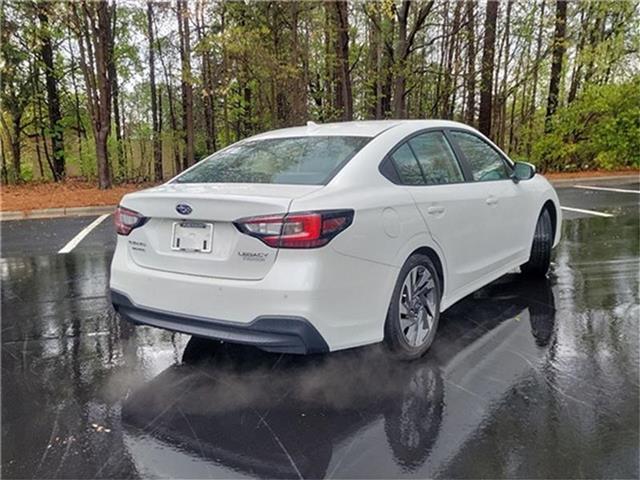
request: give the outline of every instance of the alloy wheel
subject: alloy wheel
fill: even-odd
[[[424,265],[418,265],[409,271],[402,285],[399,302],[399,313],[400,329],[407,343],[413,347],[419,347],[426,342],[434,324],[436,304],[436,294],[435,281],[429,270]]]

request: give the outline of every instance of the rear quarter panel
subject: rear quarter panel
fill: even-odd
[[[376,316],[384,318],[401,267],[412,252],[421,247],[427,246],[435,250],[441,259],[446,279],[446,262],[432,238],[411,196],[404,188],[392,184],[382,177],[383,182],[375,186],[349,189],[327,187],[322,193],[311,197],[295,200],[291,205],[291,210],[307,210],[353,208],[355,212],[353,224],[346,230],[334,238],[328,246],[338,256],[344,256],[362,261],[362,268],[355,268],[349,272],[349,277],[354,281],[369,283],[371,287],[363,290],[385,297],[368,300],[385,306]],[[388,266],[384,274],[373,278],[361,278],[364,272],[370,271],[370,266],[375,264]]]
[[[321,197],[296,200],[291,204],[291,211],[352,208],[355,212],[353,224],[346,230],[333,239],[329,245],[336,252],[369,261],[397,267],[401,267],[406,258],[400,258],[409,240],[418,237],[428,244],[432,242],[425,225],[410,194],[402,188],[391,184],[387,186],[365,187],[347,190],[343,189],[326,189]]]

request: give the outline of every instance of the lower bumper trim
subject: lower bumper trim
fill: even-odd
[[[281,353],[309,354],[329,352],[329,348],[322,336],[306,318],[291,316],[259,316],[251,322],[246,324],[193,316],[179,315],[136,305],[126,294],[111,289],[111,300],[115,310],[124,318],[135,324],[146,325],[201,337],[216,339],[233,343],[252,345],[267,351]]]

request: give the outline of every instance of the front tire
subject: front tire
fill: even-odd
[[[410,360],[418,358],[425,354],[431,345],[435,337],[438,325],[440,313],[441,288],[438,278],[437,271],[428,255],[415,254],[410,257],[402,268],[395,286],[388,312],[385,327],[385,342],[390,351],[399,358],[405,360]]]
[[[536,227],[529,261],[520,267],[522,273],[532,277],[544,277],[547,273],[549,269],[551,258],[551,253],[553,242],[553,228],[550,213],[546,208],[540,215]]]

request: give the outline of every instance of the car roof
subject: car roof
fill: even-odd
[[[417,130],[429,128],[470,128],[466,125],[461,123],[451,121],[435,120],[377,120],[322,123],[308,122],[306,126],[287,128],[266,132],[252,137],[247,140],[309,136],[351,136],[374,137],[389,129],[402,125],[413,125]]]

